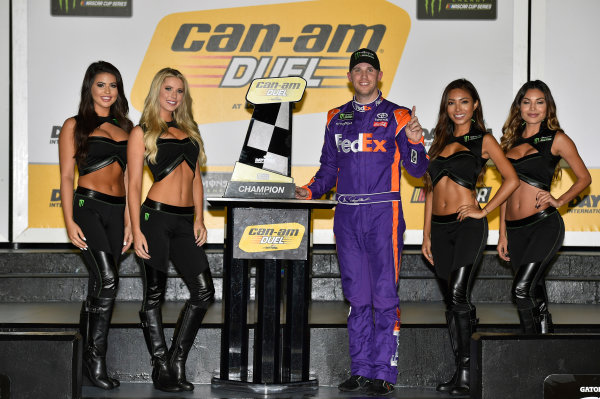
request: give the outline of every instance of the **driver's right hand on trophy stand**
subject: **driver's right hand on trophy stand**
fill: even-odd
[[[296,199],[308,199],[309,195],[309,191],[308,189],[304,187],[300,187],[296,186],[295,191],[295,195]]]

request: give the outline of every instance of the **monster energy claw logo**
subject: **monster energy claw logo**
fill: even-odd
[[[437,5],[437,10],[436,12],[435,7],[436,0],[424,0],[425,2],[425,8],[426,14],[432,15],[432,16],[437,12],[437,13],[441,12],[442,4],[442,0],[437,0],[438,6]]]
[[[60,10],[62,11],[63,9],[63,4],[64,6],[64,10],[67,14],[69,11],[69,0],[58,0]],[[77,1],[78,0],[72,0],[71,10],[72,9],[74,9],[76,7]]]
[[[83,207],[84,205],[84,199],[81,199],[77,202],[79,203],[79,207]]]
[[[373,58],[371,53],[366,51],[361,51],[363,52],[358,52],[354,54],[354,58],[357,59],[364,56],[367,57]]]
[[[149,220],[149,213],[145,212],[147,213],[144,213],[144,220],[147,221]]]

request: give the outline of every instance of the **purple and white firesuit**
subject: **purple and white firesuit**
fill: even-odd
[[[397,376],[397,346],[400,323],[399,301],[397,288],[405,228],[400,195],[401,164],[413,177],[420,177],[426,172],[429,162],[423,142],[410,142],[405,133],[405,127],[411,117],[410,110],[385,100],[380,93],[376,100],[368,104],[359,104],[353,100],[340,107],[329,111],[319,170],[306,187],[310,191],[309,198],[319,198],[337,184],[337,205],[334,220],[334,230],[343,291],[351,306],[348,318],[349,349],[351,360],[351,374],[395,383]]]

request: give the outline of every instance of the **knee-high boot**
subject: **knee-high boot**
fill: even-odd
[[[186,303],[179,316],[174,333],[173,342],[169,351],[168,358],[169,369],[177,383],[184,391],[192,391],[194,388],[193,384],[187,381],[185,373],[185,365],[190,350],[193,344],[199,328],[207,310],[206,308],[186,302]]]
[[[449,335],[454,356],[456,369],[451,379],[445,382],[441,383],[437,385],[436,390],[440,392],[446,392],[451,390],[455,386],[458,375],[458,348],[456,328],[453,316],[453,312],[449,311],[445,312],[446,317]]]
[[[86,300],[83,301],[80,311],[79,328],[80,334],[82,337],[82,347],[84,351],[87,347],[87,339],[89,327],[89,314],[87,310],[88,306],[89,295]]]
[[[541,327],[540,318],[539,307],[533,307],[529,308],[518,308],[518,313],[523,334],[538,334],[541,332],[540,327]]]
[[[521,265],[517,270],[513,283],[512,291],[514,300],[517,306],[522,332],[526,334],[539,334],[542,328],[541,324],[540,311],[547,311],[547,303],[543,278],[542,262],[532,262],[530,263]]]
[[[545,281],[541,280],[538,284],[535,289],[535,293],[536,301],[538,304],[539,319],[540,323],[539,328],[539,332],[542,334],[554,333],[554,327],[551,314],[548,309],[548,300],[545,285]]]
[[[540,322],[539,330],[541,334],[545,334],[554,333],[554,326],[551,313],[547,309],[545,302],[543,311],[542,309],[542,305],[537,309],[541,310],[539,318]]]
[[[458,350],[458,366],[456,382],[454,386],[450,391],[450,395],[462,395],[470,393],[470,342],[471,336],[475,330],[477,322],[475,308],[474,310],[463,312],[454,312],[453,316],[455,323],[457,336]]]
[[[147,346],[152,358],[152,364],[153,368],[152,375],[153,384],[156,389],[167,392],[181,392],[182,388],[177,383],[169,371],[167,360],[167,347],[164,335],[162,320],[161,310],[159,307],[139,312],[142,328]]]
[[[112,389],[120,385],[118,380],[109,377],[106,368],[106,356],[108,331],[115,301],[114,298],[97,298],[88,296],[87,300],[83,303],[80,315],[80,330],[84,338],[83,369],[86,376],[92,384],[103,389]]]

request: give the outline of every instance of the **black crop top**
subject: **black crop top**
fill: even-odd
[[[78,165],[79,176],[82,176],[94,172],[107,166],[117,161],[124,172],[127,161],[127,140],[120,141],[116,141],[106,137],[96,136],[88,136],[87,143],[88,148],[86,157],[83,163]],[[113,116],[97,117],[96,128],[106,122],[110,123],[120,128],[120,126],[117,120]]]
[[[157,145],[158,149],[154,163],[148,162],[148,166],[156,183],[168,175],[183,162],[186,162],[194,174],[199,154],[199,147],[188,137],[180,140],[173,138],[157,138]],[[167,122],[167,126],[178,128],[175,121]]]
[[[431,178],[434,187],[442,177],[447,176],[456,183],[471,190],[474,190],[480,173],[487,160],[481,157],[482,153],[482,147],[483,137],[488,133],[475,130],[471,130],[470,132],[462,136],[456,137],[452,137],[447,144],[457,142],[468,149],[459,151],[446,157],[438,156],[431,160],[428,167],[428,172]]]
[[[519,138],[512,147],[513,148],[526,143],[530,145],[538,151],[518,159],[508,158],[515,169],[520,179],[530,185],[549,192],[556,166],[561,157],[552,154],[551,149],[557,131],[549,130],[544,124],[538,133],[528,138]]]

